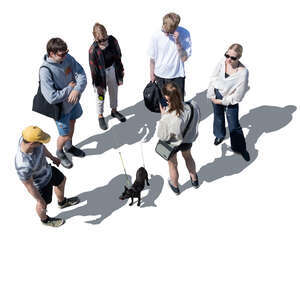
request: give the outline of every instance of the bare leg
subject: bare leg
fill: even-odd
[[[70,130],[68,136],[69,136],[71,140],[71,142],[73,137],[75,126],[76,120],[70,120]]]
[[[61,183],[61,184],[56,187],[54,185],[54,191],[58,200],[58,202],[62,202],[64,199],[64,192],[66,180],[66,177],[64,177],[64,179]]]
[[[36,207],[36,211],[38,215],[42,221],[47,219],[46,208],[44,208],[44,206],[39,202],[37,202]]]
[[[68,140],[70,140],[70,139],[69,135],[65,136],[59,136],[57,140],[57,150],[62,151],[63,149],[63,147]]]
[[[178,183],[179,175],[177,167],[178,166],[177,157],[177,153],[173,155],[168,162],[169,168],[170,179],[173,186],[178,187]]]
[[[195,181],[197,179],[195,163],[190,150],[187,150],[182,152],[182,155],[185,161],[186,165],[187,168],[193,181]]]

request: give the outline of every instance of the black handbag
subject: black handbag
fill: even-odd
[[[32,111],[34,111],[48,117],[58,120],[61,118],[62,112],[62,103],[55,104],[51,104],[46,100],[41,92],[41,88],[40,79],[39,81],[39,85],[38,90],[36,95],[34,96],[33,101]],[[50,68],[49,68],[45,66],[40,67],[42,68],[46,68],[50,72],[53,83],[54,85],[54,81],[53,74]],[[56,88],[54,89],[58,89],[55,86],[55,85],[53,86]]]
[[[173,154],[177,151],[178,146],[171,145],[168,141],[163,141],[159,140],[156,146],[155,151],[163,158],[168,161]],[[194,113],[194,109],[192,105],[188,102],[185,103],[190,106],[191,110],[191,114],[187,125],[185,129],[183,135],[183,139],[186,134],[190,126],[191,122],[193,118]]]
[[[162,95],[160,89],[155,81],[153,82],[150,81],[145,88],[143,92],[144,102],[145,105],[147,109],[151,111],[151,112],[160,113],[160,109],[159,104],[162,97]]]

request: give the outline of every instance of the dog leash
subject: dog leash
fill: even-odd
[[[126,171],[125,165],[122,157],[121,151],[119,150],[118,152],[120,156],[121,161],[125,175],[126,177],[128,189],[131,185],[131,181],[130,181]],[[113,131],[111,131],[113,137],[114,143],[115,141],[115,146],[117,146],[117,139]]]
[[[143,149],[142,142],[140,144],[141,149],[141,153],[143,165],[143,166],[146,170],[144,159]]]
[[[131,183],[127,174],[126,171],[122,156],[120,150],[119,153],[120,157],[123,167],[124,171],[127,181],[128,187],[132,186],[131,185]]]

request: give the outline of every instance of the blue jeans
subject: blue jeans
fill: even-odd
[[[77,102],[77,103],[70,112],[70,113],[63,115],[62,116],[59,120],[55,121],[57,126],[58,131],[60,136],[65,136],[69,134],[70,128],[70,120],[75,120],[81,116],[83,112],[81,106],[79,102]]]
[[[239,108],[239,104],[231,105],[227,106],[227,107],[220,104],[213,104],[214,116],[213,131],[214,135],[218,138],[224,138],[226,134],[225,121],[225,111],[229,130],[230,134],[231,146],[232,150],[238,152],[242,152],[246,150],[246,145],[245,140],[242,129],[240,125],[238,116]],[[217,89],[215,89],[216,99],[221,99],[223,98]]]

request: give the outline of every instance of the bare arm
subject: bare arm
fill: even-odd
[[[176,45],[179,56],[182,62],[185,62],[188,58],[187,52],[184,50],[179,40],[179,33],[177,30],[174,34],[175,43]]]
[[[155,66],[155,62],[151,57],[150,59],[150,81],[154,82],[155,80],[154,70]]]
[[[60,162],[60,159],[52,155],[46,147],[44,144],[44,152],[45,156],[49,158],[55,165],[59,166]]]

